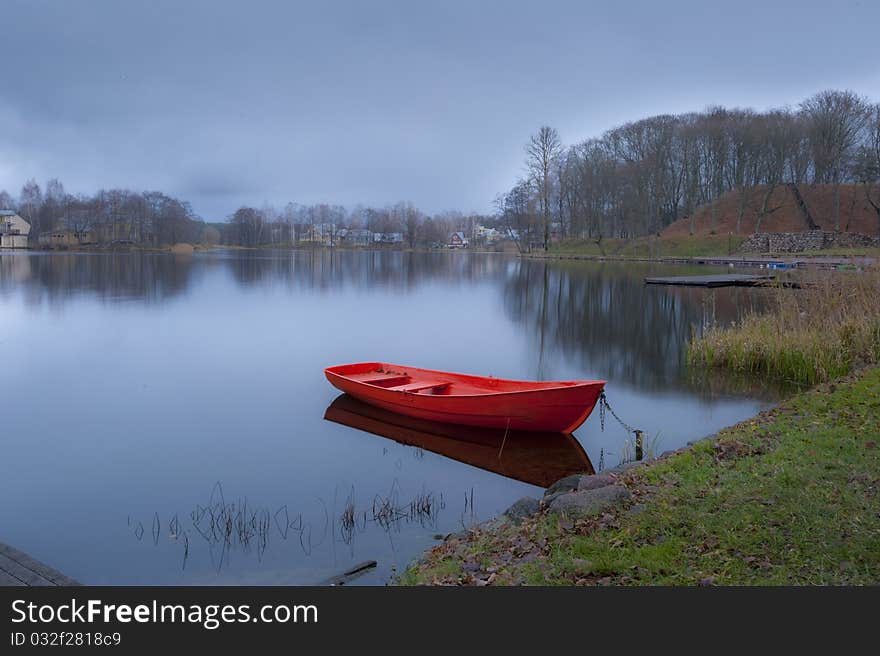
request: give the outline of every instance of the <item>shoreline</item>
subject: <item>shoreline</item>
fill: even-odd
[[[855,253],[827,255],[817,252],[780,254],[776,256],[759,254],[686,256],[603,255],[587,253],[531,252],[501,250],[358,247],[338,246],[278,245],[245,246],[214,244],[191,244],[193,252],[230,251],[276,251],[309,252],[319,251],[370,252],[384,253],[388,252],[438,254],[468,253],[486,255],[511,256],[526,260],[647,263],[667,265],[724,266],[734,268],[771,268],[832,270],[842,268],[870,268],[878,265],[878,258],[873,255]],[[84,246],[61,248],[30,248],[2,249],[6,252],[66,253],[126,253],[133,252],[183,254],[174,252],[173,245],[157,246],[126,245],[122,246]]]
[[[880,525],[880,367],[871,366],[797,394],[758,415],[649,461],[629,463],[596,473],[567,476],[548,488],[541,499],[521,499],[499,516],[450,536],[412,562],[394,582],[398,585],[685,585],[876,584],[880,579],[880,552],[874,540]]]
[[[876,266],[878,260],[868,255],[852,255],[836,256],[816,254],[789,254],[782,256],[747,255],[735,256],[666,256],[658,257],[556,253],[523,253],[518,255],[523,259],[542,260],[570,260],[604,262],[640,262],[673,265],[698,265],[755,268],[799,268],[835,269],[839,267],[869,267]]]

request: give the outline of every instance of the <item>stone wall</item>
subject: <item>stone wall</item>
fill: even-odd
[[[743,253],[795,253],[835,248],[847,248],[880,247],[880,238],[873,238],[858,233],[823,231],[809,231],[796,233],[756,233],[752,235],[742,243],[738,250]]]

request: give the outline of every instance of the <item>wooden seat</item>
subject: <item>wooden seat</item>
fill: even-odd
[[[409,392],[416,392],[428,389],[436,389],[448,387],[451,383],[440,381],[421,381],[389,387],[387,389],[394,391]]]
[[[373,371],[360,374],[351,374],[347,376],[349,378],[365,384],[377,384],[398,381],[402,382],[410,379],[406,374],[392,373],[381,373]]]

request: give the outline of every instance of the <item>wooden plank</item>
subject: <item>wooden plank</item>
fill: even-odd
[[[374,569],[377,565],[377,561],[373,560],[369,560],[358,564],[350,568],[341,574],[330,578],[323,583],[323,585],[336,586],[344,585]]]
[[[374,384],[398,380],[408,380],[409,377],[405,374],[393,373],[385,373],[369,372],[362,374],[356,374],[346,375],[344,376],[361,383],[370,384]]]
[[[0,554],[0,569],[21,581],[24,585],[33,586],[49,586],[54,585],[54,583],[16,561],[4,555]]]
[[[691,286],[711,287],[734,286],[751,286],[763,284],[774,280],[775,276],[771,275],[736,274],[716,274],[718,275],[659,277],[647,277],[643,280],[647,284]]]
[[[19,579],[13,576],[4,570],[0,569],[0,587],[17,586],[23,586],[26,584]]]
[[[65,575],[51,567],[8,545],[0,543],[0,568],[10,575],[24,582],[25,585],[56,585],[61,586],[80,585],[77,581]]]
[[[392,391],[407,392],[415,392],[435,388],[442,388],[447,387],[452,383],[440,381],[424,381],[420,382],[417,382],[385,388]]]

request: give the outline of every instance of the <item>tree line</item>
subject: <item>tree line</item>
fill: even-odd
[[[0,190],[0,209],[13,209],[31,225],[32,245],[42,233],[62,230],[71,231],[83,240],[99,243],[126,242],[154,246],[184,242],[206,242],[212,239],[211,229],[193,211],[189,203],[156,191],[137,192],[125,189],[101,190],[92,195],[66,193],[63,183],[57,179],[50,179],[43,190],[33,178],[24,184],[17,200],[5,191]],[[214,241],[218,238],[214,229]]]
[[[792,185],[797,195],[799,185],[833,184],[835,199],[835,225],[839,229],[839,185],[849,182],[862,185],[866,201],[875,209],[880,223],[880,106],[850,91],[828,91],[819,92],[793,109],[787,107],[763,111],[711,107],[702,112],[655,116],[618,126],[601,135],[567,147],[563,145],[556,130],[544,125],[525,145],[526,174],[509,190],[496,198],[497,213],[503,224],[518,231],[527,243],[547,247],[553,233],[560,237],[592,238],[599,241],[604,237],[628,238],[655,233],[682,217],[693,217],[696,209],[734,190],[739,198],[737,230],[754,193],[758,194],[763,214],[772,210],[766,206],[777,185]]]
[[[189,203],[157,191],[137,192],[125,189],[102,190],[92,195],[68,194],[60,180],[51,178],[43,188],[34,180],[26,181],[17,199],[0,189],[0,209],[13,209],[31,225],[32,244],[36,244],[39,235],[58,230],[70,231],[92,243],[123,242],[156,247],[181,242],[250,246],[294,246],[307,242],[318,242],[324,245],[346,245],[345,232],[352,230],[368,231],[370,244],[374,233],[384,236],[393,235],[398,245],[412,247],[446,244],[451,232],[461,230],[471,237],[479,224],[494,224],[494,217],[450,211],[429,216],[409,202],[400,202],[380,208],[358,205],[350,209],[340,205],[287,203],[281,210],[267,204],[259,208],[244,205],[227,217],[225,222],[208,223],[195,214]],[[362,236],[360,245],[365,245],[366,237]]]
[[[194,213],[189,203],[157,191],[102,190],[92,195],[68,194],[58,179],[49,180],[43,190],[35,180],[27,181],[16,200],[0,189],[0,209],[13,208],[32,225],[32,236],[61,228],[88,235],[98,243],[120,241],[156,246],[179,242],[216,243],[244,246],[297,245],[307,241],[337,246],[351,241],[349,231],[370,231],[409,248],[446,243],[452,231],[462,231],[473,241],[478,225],[498,227],[504,236],[514,235],[521,247],[547,246],[555,238],[627,238],[657,233],[676,220],[690,216],[692,233],[696,209],[709,204],[712,224],[716,220],[714,200],[733,191],[738,197],[737,233],[747,207],[760,206],[758,221],[775,209],[767,206],[776,186],[790,185],[809,226],[812,222],[799,190],[801,185],[831,184],[834,195],[834,225],[840,229],[840,184],[860,184],[866,202],[876,211],[880,228],[880,106],[850,91],[829,90],[816,94],[797,105],[763,111],[711,107],[701,112],[655,116],[618,126],[597,137],[569,146],[563,145],[555,128],[543,126],[525,144],[526,173],[506,192],[496,196],[494,216],[446,212],[430,216],[407,201],[381,207],[286,203],[282,208],[242,206],[220,223],[206,223]]]

